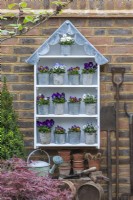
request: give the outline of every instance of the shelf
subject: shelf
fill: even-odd
[[[50,114],[48,115],[36,115],[36,118],[42,117],[46,117],[50,118],[48,117],[61,118],[71,118],[69,117],[74,118],[89,118],[87,117],[92,118],[96,118],[99,116],[97,115],[87,115],[85,114],[73,115],[66,114],[62,115],[58,115]]]
[[[37,88],[47,88],[45,87],[52,88],[69,88],[67,87],[72,88],[96,88],[99,86],[95,85],[36,85]]]
[[[91,56],[85,55],[87,56],[82,55],[84,56],[81,56],[77,55],[79,56],[74,55],[70,56],[72,55],[63,56],[65,55],[52,55],[48,56],[44,55],[46,56],[39,56],[39,59],[45,58],[43,59],[51,58],[49,59],[60,58],[64,58],[62,59],[69,58],[75,58],[73,59],[77,58],[75,59],[88,58],[86,59],[91,58],[95,58],[95,56]]]
[[[36,143],[36,146],[39,147],[44,147],[42,146],[49,147],[98,147],[98,144],[97,143],[93,144],[84,144],[86,143],[72,144],[68,143],[62,144],[57,144],[53,143],[47,144]]]

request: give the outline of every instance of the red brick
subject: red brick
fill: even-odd
[[[1,46],[1,53],[4,54],[13,54],[13,50],[12,46]]]
[[[111,37],[102,37],[104,36],[100,37],[101,36],[97,37],[87,37],[87,38],[91,44],[92,43],[94,45],[104,45],[102,46],[107,45],[108,45],[112,44],[113,40],[113,38]]]
[[[95,48],[102,54],[106,54],[106,47],[104,46],[96,46],[95,44]]]
[[[114,55],[125,54],[133,54],[133,46],[108,46],[107,49],[107,53],[114,54]]]
[[[79,28],[79,30],[81,33],[82,34],[86,37],[86,36],[90,36],[91,35],[92,37],[93,33],[93,28]]]
[[[113,10],[114,8],[114,1],[106,1],[106,9],[109,10]]]
[[[115,8],[116,10],[125,9],[125,1],[120,0],[116,0],[118,1],[115,1]]]

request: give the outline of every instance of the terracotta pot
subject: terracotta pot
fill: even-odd
[[[64,162],[66,161],[70,161],[71,159],[71,157],[69,156],[60,156],[62,157]]]
[[[83,160],[84,159],[84,155],[79,153],[75,154],[73,154],[73,159],[77,161],[77,160],[80,161],[78,160]]]
[[[68,167],[61,167],[60,165],[59,170],[60,175],[63,175],[68,176],[70,173],[70,169],[72,168]]]
[[[58,154],[61,156],[66,155],[64,156],[69,156],[71,151],[69,150],[61,150],[63,151],[58,151]]]
[[[75,168],[84,168],[84,163],[82,162],[78,162],[80,163],[76,162],[76,164],[74,161],[73,166]]]
[[[96,167],[99,172],[100,168],[100,160],[95,160],[91,159],[93,160],[88,160],[89,166],[89,168],[94,167]]]
[[[70,161],[66,161],[64,162],[59,166],[62,167],[71,167],[71,165]]]

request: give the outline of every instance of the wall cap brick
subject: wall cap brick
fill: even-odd
[[[69,17],[73,18],[71,17],[89,18],[93,17],[94,18],[100,17],[102,18],[106,17],[104,18],[110,18],[108,17],[113,18],[113,17],[122,18],[132,18],[133,16],[133,10],[80,10],[66,9],[64,10],[63,10],[62,14],[55,16],[53,17],[60,18]],[[17,14],[18,12],[19,11],[15,10],[2,9],[1,12],[1,14],[5,14],[8,13],[8,12]],[[41,11],[43,10],[41,9],[37,9],[39,10],[31,10],[31,11],[36,13],[36,14]],[[51,9],[46,10],[50,12],[54,10]],[[29,15],[29,13],[25,13],[25,15]]]

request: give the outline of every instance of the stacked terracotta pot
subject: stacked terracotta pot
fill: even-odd
[[[75,153],[77,154],[73,154],[73,170],[74,174],[82,172],[84,169],[84,154],[82,153]]]
[[[64,162],[59,166],[59,170],[60,176],[68,176],[70,174],[71,166],[71,158],[70,151],[68,150],[61,150],[63,151],[58,151],[58,155],[62,157]]]

